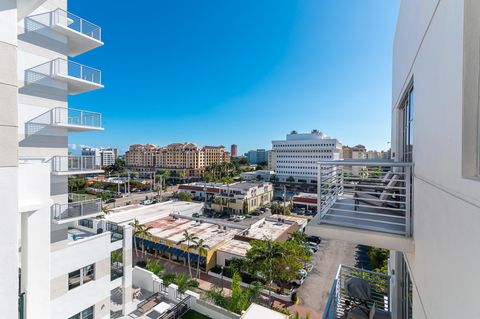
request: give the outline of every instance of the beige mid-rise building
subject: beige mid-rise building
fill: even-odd
[[[152,144],[141,145],[137,144],[131,145],[125,156],[126,166],[139,170],[147,170],[166,169],[178,176],[193,177],[200,177],[206,167],[214,164],[230,162],[230,153],[226,152],[224,146],[206,146],[200,149],[195,143],[186,143],[176,143],[170,144],[164,147],[158,147]]]

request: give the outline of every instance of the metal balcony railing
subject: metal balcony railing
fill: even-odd
[[[65,79],[72,78],[94,83],[100,85],[101,85],[101,71],[72,61],[61,58],[57,58],[57,59],[38,65],[27,70],[27,82],[30,84],[35,83],[39,83],[42,81],[42,77],[50,77],[56,79],[64,78]]]
[[[46,27],[51,27],[58,25],[73,30],[101,42],[101,28],[98,26],[74,14],[59,8],[56,10],[29,16],[25,18],[25,28],[27,32],[35,31],[39,31]]]
[[[348,318],[348,312],[362,311],[365,315],[365,318],[368,318],[368,311],[375,305],[376,313],[382,313],[384,315],[382,318],[391,316],[390,280],[390,276],[383,274],[343,265],[340,265],[330,291],[322,318],[325,319],[333,319]],[[349,295],[346,285],[350,278],[360,278],[370,287],[371,297],[367,300],[361,300],[355,296]]]
[[[101,42],[101,28],[98,26],[76,15],[59,8],[51,12],[52,17],[51,18],[53,23],[65,26],[73,30],[81,33],[97,40]]]
[[[53,216],[54,220],[58,221],[62,221],[70,219],[93,216],[97,215],[102,213],[102,204],[101,199],[93,199],[84,201],[67,203],[65,204],[53,204]]]
[[[82,172],[94,171],[101,170],[100,160],[99,157],[93,156],[54,156],[51,161],[52,163],[52,171],[57,173]]]
[[[401,235],[411,238],[411,193],[412,163],[361,161],[327,161],[319,163],[318,186],[318,214],[314,219],[321,224],[328,224]]]
[[[87,111],[69,108],[58,107],[53,109],[52,116],[53,117],[52,122],[55,124],[67,125],[71,125],[95,128],[102,128],[102,118],[101,113]]]

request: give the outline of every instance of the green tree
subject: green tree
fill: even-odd
[[[256,296],[258,296],[261,286],[256,282],[252,283],[248,288],[244,289],[241,288],[241,278],[238,273],[234,273],[232,277],[231,292],[231,296],[225,296],[222,289],[214,289],[207,291],[207,298],[213,301],[215,304],[235,313],[240,314],[247,309]]]
[[[178,289],[179,292],[184,293],[188,290],[194,288],[198,287],[198,283],[195,279],[189,278],[184,274],[182,273],[177,273],[174,278],[173,283],[177,285]]]
[[[197,239],[192,246],[193,249],[197,251],[197,257],[198,255],[197,262],[197,273],[196,275],[198,279],[200,276],[200,256],[205,256],[206,258],[207,253],[210,248],[210,246],[205,243],[204,239]]]
[[[294,177],[290,176],[285,180],[290,183],[294,183],[295,181]]]
[[[177,243],[180,245],[184,243],[186,243],[187,247],[187,257],[189,273],[191,278],[193,278],[191,268],[190,256],[190,252],[193,246],[193,245],[199,238],[193,234],[191,234],[186,230],[184,230],[183,235],[183,239]]]
[[[183,192],[178,192],[176,195],[179,200],[184,201],[190,202],[193,201],[193,195],[187,192],[181,191]]]
[[[149,231],[153,228],[150,226],[140,225],[140,226],[136,234],[136,235],[142,239],[142,253],[144,260],[146,256],[145,244],[146,240],[150,240],[152,239],[152,235]]]
[[[270,239],[266,240],[255,240],[251,242],[251,249],[247,252],[246,257],[250,265],[254,265],[253,268],[257,270],[266,281],[269,286],[272,284],[274,276],[274,265],[279,263],[281,260],[285,259],[284,251],[279,243],[275,242]],[[269,296],[270,304],[272,301],[270,288],[269,291]]]
[[[161,278],[165,272],[165,268],[160,264],[156,261],[152,260],[147,260],[146,267],[146,269]]]

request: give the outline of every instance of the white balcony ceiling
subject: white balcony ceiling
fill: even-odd
[[[68,56],[74,57],[83,53],[91,50],[101,46],[104,44],[103,42],[77,31],[70,28],[61,24],[53,24],[52,29],[61,34],[67,37],[68,41]]]

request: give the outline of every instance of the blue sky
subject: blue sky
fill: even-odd
[[[122,153],[133,143],[150,143],[164,145],[175,142],[191,141],[201,145],[238,144],[240,153],[256,148],[270,148],[272,140],[283,139],[290,130],[307,131],[316,128],[348,145],[363,144],[370,149],[387,149],[390,137],[391,73],[392,46],[399,0],[232,0],[171,0],[145,1],[133,6],[127,1],[109,1],[77,0],[69,2],[69,11],[101,26],[104,46],[81,55],[73,60],[102,70],[103,89],[70,97],[70,107],[102,112],[105,132],[69,134],[69,143],[81,145],[118,147]]]

